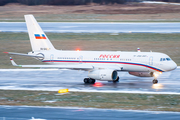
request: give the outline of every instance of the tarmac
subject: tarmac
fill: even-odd
[[[64,70],[52,69],[0,69],[0,89],[7,90],[36,90],[53,91],[57,91],[60,89],[69,89],[69,91],[84,92],[101,92],[122,93],[134,93],[155,94],[180,94],[180,68],[179,66],[176,70],[168,72],[163,72],[158,78],[159,83],[154,85],[155,84],[152,84],[153,77],[138,77],[130,75],[126,72],[117,72],[120,77],[120,81],[117,83],[110,82],[106,81],[96,81],[96,84],[84,84],[83,79],[87,76],[88,72],[84,71],[68,70],[62,69]]]

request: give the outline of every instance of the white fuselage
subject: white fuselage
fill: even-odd
[[[45,58],[41,61],[43,62],[51,64],[61,64],[65,65],[78,64],[89,64],[93,66],[96,66],[101,67],[99,66],[110,68],[108,67],[115,66],[119,66],[119,67],[121,71],[126,71],[143,72],[141,71],[148,72],[157,72],[155,71],[162,72],[169,71],[174,69],[178,66],[176,64],[173,60],[172,61],[168,55],[162,53],[152,52],[127,52],[115,51],[117,52],[111,51],[67,51],[56,50],[52,51],[41,51],[37,53],[43,53]]]

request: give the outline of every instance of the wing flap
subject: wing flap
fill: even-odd
[[[96,65],[95,64],[94,69],[112,69],[118,71],[120,71],[124,68],[120,65],[114,64],[110,65]]]
[[[20,65],[16,64],[12,58],[10,56],[10,60],[13,66],[21,67],[25,67],[38,68],[51,68],[66,69],[79,70],[83,70],[87,71],[91,70],[95,70],[98,69],[96,70],[105,69],[111,69],[115,70],[120,71],[124,68],[123,67],[118,65],[96,65],[84,64],[68,65],[58,65],[60,64],[54,65],[56,64],[52,65]]]

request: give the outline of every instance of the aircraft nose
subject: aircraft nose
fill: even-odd
[[[173,61],[170,65],[171,70],[173,70],[177,68],[177,64]]]

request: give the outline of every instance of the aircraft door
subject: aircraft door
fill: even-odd
[[[153,58],[152,55],[149,59],[149,65],[153,65]]]
[[[54,58],[54,55],[52,53],[50,56],[50,62],[53,63],[55,62],[53,62]]]
[[[79,63],[83,63],[83,56],[79,56]]]

